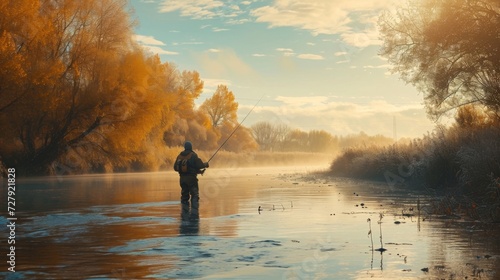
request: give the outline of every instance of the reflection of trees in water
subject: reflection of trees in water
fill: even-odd
[[[175,174],[165,173],[152,173],[142,174],[137,174],[85,175],[77,176],[58,177],[50,177],[20,181],[24,188],[20,188],[17,194],[22,197],[22,209],[25,211],[50,211],[71,208],[88,207],[99,205],[131,204],[139,203],[169,201],[175,199],[180,196],[178,188],[178,178]]]

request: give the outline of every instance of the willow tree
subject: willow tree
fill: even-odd
[[[401,74],[403,80],[416,86],[419,91],[423,92],[427,109],[430,116],[437,118],[446,112],[464,105],[473,103],[481,105],[499,115],[500,109],[500,1],[493,0],[409,0],[406,5],[397,9],[395,13],[386,13],[380,18],[381,35],[384,43],[381,52],[394,66],[393,71]]]
[[[113,149],[119,153],[136,149],[143,137],[153,126],[154,114],[161,114],[162,108],[167,100],[150,91],[151,86],[149,80],[152,64],[146,63],[142,51],[134,47],[131,36],[133,22],[129,19],[126,0],[97,0],[81,1],[61,0],[51,1],[9,0],[0,2],[0,61],[2,65],[0,72],[0,126],[2,130],[0,137],[0,150],[3,160],[10,166],[17,166],[20,172],[31,173],[44,173],[69,149],[80,147],[93,147],[108,155]]]

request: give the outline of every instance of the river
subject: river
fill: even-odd
[[[431,214],[427,203],[430,198],[425,195],[376,183],[330,178],[313,174],[314,168],[294,167],[246,168],[208,169],[204,176],[199,176],[201,201],[199,211],[183,210],[179,202],[180,192],[177,173],[169,172],[99,175],[88,175],[18,179],[16,188],[15,273],[7,271],[9,264],[4,261],[1,276],[6,279],[294,279],[500,279],[500,247],[498,225],[481,223],[460,218],[438,217]],[[0,243],[4,256],[9,253],[9,228],[5,227]],[[7,202],[7,190],[4,184],[0,200]],[[8,224],[6,213],[2,212],[1,222]]]

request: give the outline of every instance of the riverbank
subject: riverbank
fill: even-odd
[[[496,124],[489,125],[443,128],[439,128],[431,134],[404,144],[400,143],[385,147],[364,147],[347,149],[332,162],[328,174],[334,176],[372,180],[385,183],[388,188],[400,186],[425,192],[442,199],[435,204],[436,211],[445,214],[464,214],[473,219],[477,219],[488,222],[500,222],[500,147],[497,142],[500,137],[500,127]]]

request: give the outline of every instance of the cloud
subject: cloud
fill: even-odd
[[[324,58],[323,56],[315,54],[301,54],[297,55],[297,58],[311,60],[323,60]],[[290,48],[276,48],[277,51],[282,53],[285,57],[295,56],[297,54]]]
[[[324,60],[324,57],[320,55],[312,54],[299,54],[297,57],[301,59],[314,60]]]
[[[206,73],[211,73],[212,76],[217,77],[229,77],[233,75],[240,75],[249,76],[257,74],[254,70],[241,59],[238,56],[233,50],[229,49],[222,49],[217,52],[204,52],[195,56],[195,58]]]
[[[217,13],[213,10],[224,6],[224,3],[222,1],[210,0],[164,0],[160,5],[160,12],[165,13],[177,11],[180,11],[181,16],[191,17],[195,19],[207,19],[217,17]]]
[[[374,29],[369,31],[363,32],[348,32],[341,34],[341,38],[342,38],[344,42],[352,46],[363,48],[372,45],[380,45],[383,43],[382,42],[379,38],[378,31]]]
[[[379,65],[373,66],[375,65],[368,65],[362,67],[365,69],[378,69],[389,68],[392,66],[389,64],[382,64],[384,65]]]
[[[390,7],[396,0],[339,0],[335,1],[321,0],[312,0],[308,1],[298,0],[288,0],[286,1],[274,1],[272,4],[260,7],[251,11],[251,15],[259,22],[268,23],[270,28],[277,27],[294,27],[310,31],[313,35],[326,34],[340,34],[345,42],[351,45],[359,47],[365,47],[371,45],[381,44],[372,33],[374,29],[376,32],[374,18],[381,10]]]
[[[250,10],[251,1],[244,1],[240,3],[230,0],[163,0],[159,5],[159,12],[165,13],[174,12],[179,12],[181,16],[197,19],[203,19],[224,18],[228,24],[240,24],[249,22],[248,16],[258,22],[267,23],[270,28],[277,27],[293,27],[310,31],[313,35],[326,34],[339,34],[344,42],[350,45],[361,48],[372,45],[378,45],[382,44],[378,38],[378,32],[376,28],[376,19],[381,10],[393,7],[397,0],[338,0],[334,1],[322,0],[311,0],[307,1],[299,0],[274,1],[270,4]],[[214,28],[214,32],[225,31],[228,29]]]
[[[285,104],[285,105],[302,107],[300,106],[315,105],[322,104],[328,100],[328,96],[308,96],[298,97],[282,96],[278,96],[274,99],[278,101],[279,101]]]
[[[136,34],[132,36],[145,50],[154,54],[175,55],[179,54],[177,53],[179,52],[168,51],[159,46],[163,46],[167,45],[163,42],[154,38],[153,36],[149,36]]]
[[[226,79],[225,79],[206,78],[202,79],[204,83],[204,87],[203,92],[208,93],[212,93],[216,91],[217,86],[221,85],[225,85],[229,87],[232,85],[231,81]]]
[[[259,53],[255,54],[252,54],[252,56],[257,57],[264,57],[267,55],[263,54],[257,54]]]
[[[215,28],[215,26],[212,30],[214,32],[218,32],[227,31],[230,29],[222,28]]]
[[[154,46],[142,45],[142,46],[145,50],[150,52],[154,54],[160,54],[171,55],[177,55],[180,53],[176,52],[170,51],[160,48],[162,47]]]
[[[277,51],[282,52],[293,52],[293,49],[287,48],[276,48]]]
[[[211,48],[213,49],[209,49],[206,51],[213,53],[217,53],[222,51],[219,49],[215,49]]]
[[[202,42],[192,41],[194,42],[175,42],[171,44],[173,45],[201,45],[206,43]]]
[[[299,97],[277,96],[271,105],[260,105],[255,108],[255,114],[252,118],[253,122],[266,121],[284,123],[293,128],[298,128],[305,131],[316,130],[325,130],[333,134],[342,135],[357,133],[363,131],[371,135],[380,134],[392,137],[393,133],[393,118],[395,117],[397,121],[398,136],[411,137],[421,137],[424,131],[431,131],[434,127],[434,123],[427,119],[424,107],[420,104],[415,103],[399,104],[392,104],[385,100],[376,100],[356,99],[351,102],[339,101],[337,97],[329,96],[303,96]],[[245,106],[240,104],[240,108],[246,108]],[[251,108],[252,104],[246,106]]]
[[[159,13],[179,12],[182,17],[189,17],[193,19],[202,19],[225,18],[235,18],[247,12],[240,9],[240,6],[236,4],[231,0],[163,0],[159,5]],[[245,21],[233,20],[235,19],[229,21],[233,24],[239,24]],[[246,6],[252,3],[249,1],[244,1],[241,5]]]
[[[282,56],[288,57],[293,56],[296,54],[293,51],[293,49],[287,48],[276,48],[277,51],[282,53],[284,55]]]
[[[141,44],[148,45],[156,45],[163,46],[166,44],[161,41],[156,39],[152,36],[140,35],[136,34],[132,36],[135,40]]]

